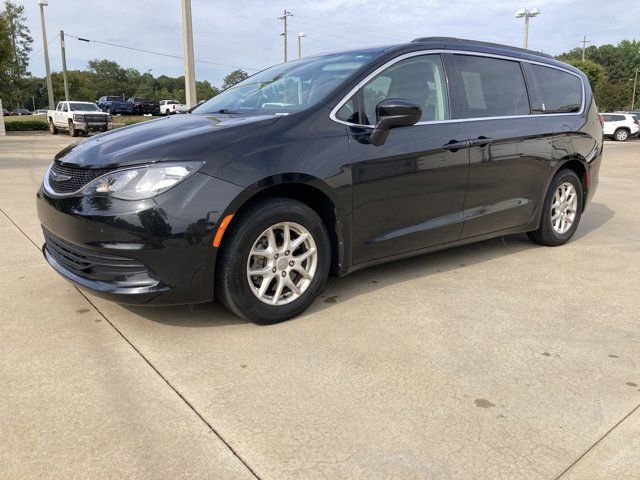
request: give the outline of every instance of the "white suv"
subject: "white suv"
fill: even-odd
[[[617,141],[625,141],[632,135],[637,135],[640,129],[639,122],[633,115],[624,113],[604,113],[602,116],[604,120],[603,131],[604,136],[612,138]]]

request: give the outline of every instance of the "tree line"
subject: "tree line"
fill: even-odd
[[[631,108],[640,109],[640,105],[638,101],[640,97],[640,78],[638,78],[638,86],[635,90],[635,98],[632,102],[636,73],[640,68],[640,41],[634,40],[623,40],[617,45],[588,46],[584,51],[585,60],[582,61],[582,48],[577,48],[557,56],[558,60],[571,64],[583,71],[589,79],[593,90],[596,102],[600,111],[630,110]]]
[[[590,80],[598,107],[602,111],[627,110],[633,106],[639,109],[640,87],[636,89],[635,98],[632,102],[635,75],[640,66],[640,40],[624,40],[615,45],[588,46],[585,51],[585,61],[582,60],[582,49],[576,48],[557,56],[559,60],[572,64],[583,71]],[[27,71],[33,42],[24,14],[24,7],[9,0],[4,0],[4,10],[0,12],[0,96],[7,108],[44,108],[48,104],[45,79],[33,76]],[[93,101],[104,95],[138,96],[158,100],[169,98],[185,102],[184,77],[154,76],[148,72],[144,73],[132,68],[123,68],[116,61],[95,59],[88,62],[86,70],[72,70],[67,73],[71,99]],[[207,80],[196,82],[197,99],[208,99],[248,76],[243,70],[235,70],[225,77],[223,85],[218,89]],[[54,98],[59,99],[64,97],[62,72],[52,72]]]

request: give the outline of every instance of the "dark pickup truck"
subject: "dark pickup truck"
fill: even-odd
[[[108,112],[112,114],[124,113],[125,114],[130,114],[134,113],[133,106],[131,102],[122,100],[119,96],[102,96],[96,103],[99,108],[103,111]]]
[[[141,97],[131,97],[126,101],[131,102],[134,113],[139,114],[147,114],[160,115],[160,107],[158,102],[149,100]]]

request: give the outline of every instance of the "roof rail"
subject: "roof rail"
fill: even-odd
[[[554,59],[553,56],[542,52],[516,47],[500,44],[466,39],[462,39],[454,37],[420,37],[411,41],[411,43],[442,42],[453,44],[463,44],[474,45],[498,48],[541,56]]]

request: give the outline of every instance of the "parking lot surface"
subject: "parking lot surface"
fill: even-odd
[[[240,320],[214,304],[160,308],[126,307],[100,300],[66,282],[46,264],[41,255],[42,236],[35,209],[34,194],[53,155],[72,141],[64,136],[24,135],[0,138],[0,478],[124,478],[309,479],[638,479],[640,464],[640,141],[606,142],[598,192],[585,213],[573,242],[558,248],[539,247],[522,235],[499,238],[368,269],[342,279],[330,279],[321,299],[301,317],[276,326],[257,326]]]

